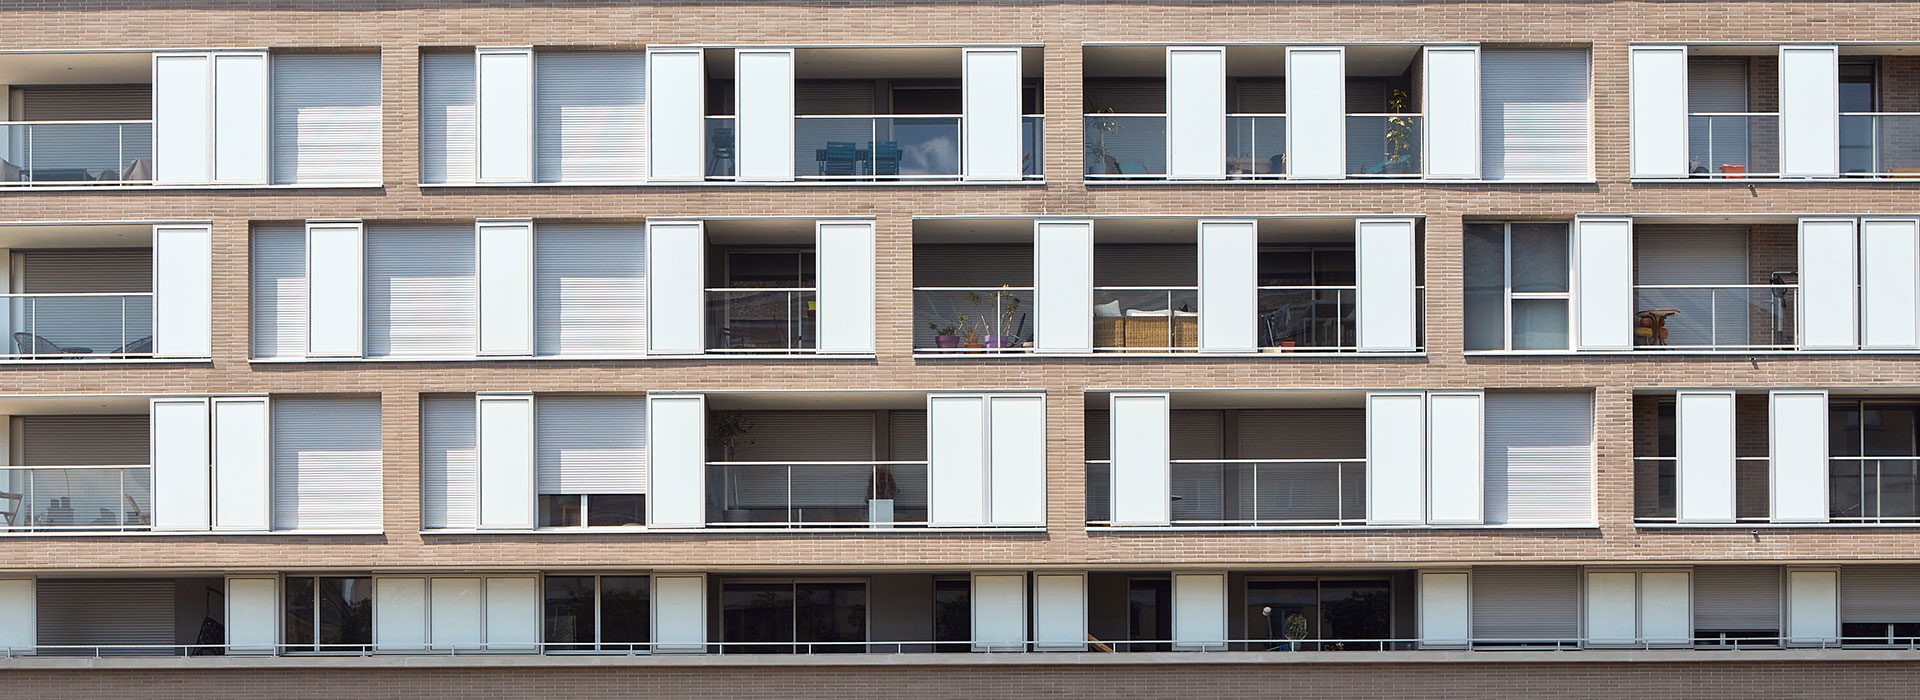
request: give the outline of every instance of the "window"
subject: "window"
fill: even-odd
[[[1129,579],[1128,588],[1128,640],[1146,643],[1130,643],[1124,648],[1128,651],[1166,651],[1171,648],[1170,641],[1173,635],[1172,618],[1172,581],[1165,578],[1141,579]]]
[[[362,653],[372,642],[372,581],[370,577],[290,577],[285,580],[286,595],[284,641],[289,652]]]
[[[863,582],[801,581],[796,582],[730,581],[722,584],[722,642],[737,645],[725,648],[727,653],[857,653],[865,650],[859,643],[867,640],[867,585]],[[805,643],[822,643],[816,647]]]
[[[1830,464],[1830,516],[1836,520],[1857,521],[1920,520],[1920,403],[1885,401],[1835,401],[1831,403],[1829,422],[1831,459]]]
[[[1839,65],[1839,111],[1843,114],[1877,112],[1877,92],[1876,88],[1877,66],[1873,61],[1861,62],[1844,62]],[[1839,142],[1840,170],[1844,173],[1864,173],[1878,170],[1874,161],[1875,141],[1875,121],[1870,119],[1841,119],[1839,123]]]
[[[561,494],[557,495],[542,495],[538,497],[539,519],[538,526],[547,528],[562,527],[583,527],[641,526],[645,524],[645,494]]]
[[[650,639],[650,577],[642,575],[583,576],[549,576],[545,578],[543,625],[545,642],[578,644],[548,647],[555,651],[620,651],[647,650]]]
[[[971,652],[972,629],[971,582],[969,578],[940,578],[934,580],[934,641],[955,643],[936,646],[937,652]]]
[[[1247,638],[1265,640],[1257,648],[1278,651],[1303,650],[1380,650],[1384,643],[1367,641],[1393,638],[1390,581],[1365,579],[1292,579],[1248,581],[1246,600]],[[1310,643],[1296,640],[1332,640],[1324,643]]]
[[[1564,223],[1467,224],[1464,238],[1465,276],[1466,348],[1470,350],[1569,350],[1570,258],[1570,226]]]
[[[1920,624],[1910,623],[1874,623],[1844,623],[1841,627],[1842,642],[1851,645],[1893,645],[1908,647],[1920,643]]]

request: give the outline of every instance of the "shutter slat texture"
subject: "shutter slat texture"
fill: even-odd
[[[645,239],[644,224],[539,224],[535,230],[537,351],[542,355],[640,355],[645,350]]]
[[[1472,636],[1476,639],[1514,640],[1572,640],[1579,636],[1579,570],[1575,567],[1553,566],[1514,566],[1510,567],[1475,567],[1471,573]]]
[[[1242,518],[1269,520],[1322,520],[1363,518],[1365,514],[1365,409],[1260,409],[1239,411],[1238,456],[1244,459],[1328,459],[1323,463],[1262,464],[1244,467],[1239,471],[1239,501]],[[1347,502],[1339,503],[1343,491]]]
[[[428,183],[467,183],[475,180],[475,124],[476,56],[472,51],[458,52],[423,52],[421,59],[421,115],[420,138],[422,181]]]
[[[1637,231],[1634,240],[1637,285],[1743,285],[1749,281],[1748,254],[1749,233],[1745,228],[1702,226],[1648,226]],[[1770,302],[1770,293],[1765,290],[1666,289],[1637,291],[1636,309],[1667,308],[1680,310],[1667,319],[1668,345],[1707,345],[1717,340],[1721,344],[1746,344],[1749,339],[1750,306],[1765,309]]]
[[[442,225],[370,226],[367,232],[367,356],[472,356],[476,350],[477,299],[475,237],[472,226]]]
[[[344,182],[378,182],[381,178],[381,105],[380,62],[378,53],[344,54],[276,54],[271,60],[273,181],[277,183]]]
[[[646,149],[645,52],[542,52],[535,55],[536,176],[542,182],[638,181],[644,178]]]
[[[175,643],[175,582],[170,579],[141,579],[121,580],[85,579],[79,580],[39,579],[36,590],[36,625],[39,645],[97,645],[148,644],[169,645]]]
[[[647,491],[646,426],[646,400],[644,396],[591,397],[539,397],[535,400],[535,445],[536,492],[542,494],[643,494]]]
[[[425,528],[473,528],[477,526],[477,406],[474,394],[426,397],[421,400],[422,424],[422,476],[423,520]]]
[[[259,358],[304,356],[307,328],[306,234],[303,225],[261,225],[252,232],[252,268],[251,303],[253,356]]]
[[[1694,626],[1698,630],[1778,630],[1781,618],[1782,574],[1778,566],[1703,566],[1693,569]]]
[[[150,249],[133,249],[32,250],[17,253],[19,266],[13,272],[20,280],[23,293],[124,293],[152,291],[152,253]]]
[[[1198,284],[1198,244],[1097,244],[1094,249],[1093,267],[1095,286],[1194,286]]]
[[[927,412],[923,410],[891,410],[888,415],[888,444],[889,452],[887,459],[891,461],[915,461],[928,460],[927,434]]]
[[[271,409],[273,529],[376,529],[382,525],[381,483],[381,421],[379,400],[374,398],[274,398]]]
[[[147,464],[149,460],[149,416],[142,415],[38,415],[18,417],[20,444],[17,448],[24,466],[125,465]]]
[[[152,86],[148,84],[103,85],[97,84],[73,85],[32,85],[15,87],[21,110],[13,119],[20,121],[144,120],[152,118]]]
[[[753,427],[737,444],[733,461],[837,461],[862,462],[873,459],[874,415],[866,411],[742,411],[742,419]],[[768,508],[786,504],[790,488],[793,505],[808,508],[864,508],[872,467],[864,464],[847,465],[819,465],[794,467],[789,488],[787,469],[776,466],[731,468],[725,486],[736,506]],[[898,479],[903,492],[910,490],[908,479]],[[919,470],[901,470],[915,472],[912,478],[920,479]]]
[[[1588,53],[1585,49],[1483,49],[1481,53],[1481,106],[1482,176],[1486,179],[1523,180],[1583,180],[1591,177]]]
[[[1486,524],[1584,524],[1592,522],[1592,402],[1589,394],[1544,394],[1490,393],[1486,396],[1485,475]]]
[[[1920,566],[1906,565],[1863,565],[1841,567],[1839,580],[1841,623],[1920,623]]]

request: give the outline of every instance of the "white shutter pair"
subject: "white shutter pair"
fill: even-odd
[[[1730,390],[1684,390],[1677,393],[1676,517],[1681,523],[1732,523],[1736,521],[1736,443],[1735,394]],[[1769,426],[1770,521],[1776,522],[1826,522],[1829,517],[1828,393],[1823,390],[1790,389],[1770,391]]]
[[[1044,394],[935,394],[928,396],[929,524],[933,526],[1045,526],[1046,517],[1046,410]]]
[[[1621,571],[1588,569],[1585,580],[1585,636],[1587,644],[1598,646],[1691,646],[1693,637],[1692,581],[1688,570]]]
[[[152,451],[153,529],[163,531],[204,531],[211,530],[264,531],[271,526],[270,431],[267,397],[242,397],[154,399],[150,402]]]
[[[153,55],[154,133],[154,180],[160,184],[196,185],[209,184],[267,184],[269,177],[268,148],[269,130],[268,55],[263,51],[223,51],[215,52],[160,52]]]
[[[757,47],[734,50],[736,113],[730,124],[734,170],[737,180],[775,182],[795,179],[795,145],[794,52],[791,48]],[[704,49],[688,47],[659,47],[648,49],[648,129],[650,140],[650,179],[661,181],[699,181],[706,178],[711,146],[707,143],[706,88]]]
[[[540,639],[541,601],[538,576],[441,576],[429,577],[383,576],[374,578],[374,645],[377,650],[513,651],[538,652]]]
[[[1485,395],[1478,391],[1384,391],[1367,393],[1367,523],[1379,525],[1476,525],[1485,523],[1484,414]]]
[[[1839,48],[1835,45],[1787,44],[1779,46],[1779,134],[1780,174],[1785,177],[1829,178],[1840,177],[1838,80]],[[1696,167],[1712,169],[1716,164],[1693,164],[1689,158],[1688,47],[1683,45],[1634,45],[1629,48],[1630,93],[1631,173],[1636,178],[1688,178]]]
[[[702,221],[648,221],[646,239],[646,338],[650,354],[700,354],[707,348],[707,309],[705,252],[707,241]],[[875,225],[871,220],[823,220],[815,222],[818,352],[825,354],[872,354],[875,349],[874,303]]]
[[[1030,632],[1034,649],[1042,651],[1084,651],[1087,644],[1086,621],[1086,574],[1082,572],[1035,572],[1031,579],[1032,605],[1028,615],[1029,575],[1023,572],[975,572],[970,579],[971,641],[976,651],[1018,651],[1026,649]]]

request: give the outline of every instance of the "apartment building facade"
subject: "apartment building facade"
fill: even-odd
[[[6,10],[1,26],[0,305],[0,668],[23,694],[225,694],[238,683],[283,695],[651,692],[682,697],[1060,694],[1119,698],[1298,692],[1334,697],[1512,694],[1514,679],[1574,696],[1699,693],[1894,695],[1920,640],[1920,263],[1920,23],[1899,3],[1854,2],[1112,3],[530,3],[52,4]]]

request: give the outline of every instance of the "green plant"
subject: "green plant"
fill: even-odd
[[[1103,102],[1096,102],[1090,113],[1097,115],[1088,121],[1085,127],[1090,133],[1096,134],[1094,141],[1086,145],[1089,173],[1098,173],[1105,172],[1107,162],[1110,153],[1107,144],[1107,136],[1118,131],[1120,127],[1117,119],[1113,116],[1116,110]]]
[[[968,291],[969,302],[977,306],[994,305],[997,310],[998,320],[997,327],[999,334],[1003,335],[1011,329],[1017,311],[1021,306],[1021,300],[1011,289],[1010,285],[1003,285],[1003,288],[990,291],[984,294],[978,291]],[[962,326],[966,319],[962,316]],[[981,325],[985,325],[984,318]]]
[[[928,324],[930,329],[934,331],[936,335],[947,336],[957,335],[966,325],[969,321],[969,315],[958,315],[956,319],[951,319],[944,325],[937,322],[931,322]]]
[[[1296,612],[1287,614],[1283,623],[1283,636],[1289,640],[1299,640],[1308,637],[1308,626],[1307,619],[1301,614]]]
[[[744,438],[754,427],[751,421],[746,420],[739,411],[717,411],[710,414],[708,432],[719,446],[726,460],[732,461],[737,446],[754,444],[753,440]]]
[[[1414,142],[1417,127],[1411,117],[1388,117],[1385,138],[1387,152],[1390,162],[1404,162],[1409,160],[1416,149]],[[1410,96],[1406,91],[1396,88],[1391,91],[1387,104],[1389,111],[1395,114],[1406,113]]]

